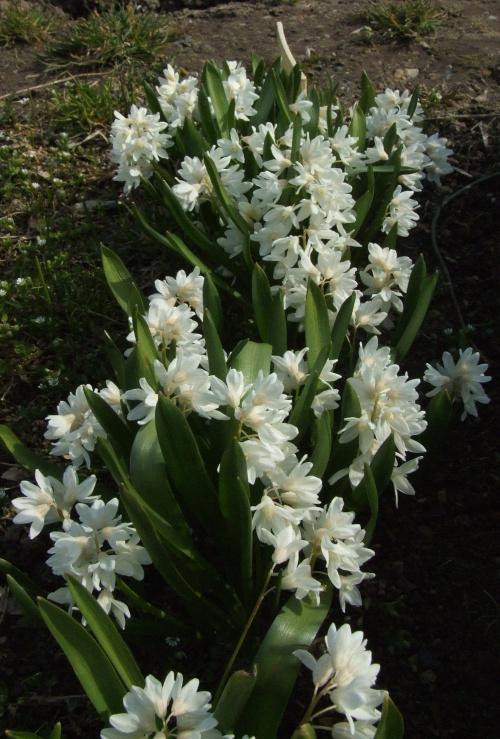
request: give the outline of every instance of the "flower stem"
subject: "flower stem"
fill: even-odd
[[[234,663],[247,635],[250,628],[268,591],[267,588],[273,571],[272,567],[267,576],[266,580],[252,611],[244,628],[236,646],[227,664],[219,684],[217,691],[213,700],[213,711],[215,708],[220,698]]]

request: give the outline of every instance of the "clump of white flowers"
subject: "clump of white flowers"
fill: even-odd
[[[487,363],[479,364],[480,356],[478,352],[473,353],[472,347],[464,350],[459,349],[459,358],[456,363],[449,352],[443,353],[442,364],[438,364],[434,369],[429,363],[423,379],[435,388],[426,394],[430,397],[434,396],[443,391],[449,392],[453,400],[459,398],[463,403],[464,409],[461,417],[463,421],[469,413],[474,416],[478,415],[476,403],[486,404],[491,402],[482,385],[490,381],[491,377],[484,374],[488,367]]]

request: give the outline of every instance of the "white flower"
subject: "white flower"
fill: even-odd
[[[488,364],[478,364],[480,357],[479,352],[473,353],[473,349],[469,347],[464,351],[460,350],[460,355],[456,364],[448,351],[443,354],[442,365],[438,364],[436,369],[427,363],[427,369],[424,375],[424,381],[435,386],[433,390],[426,394],[430,397],[444,390],[448,391],[453,397],[459,396],[465,405],[461,418],[463,421],[468,413],[474,416],[478,415],[476,406],[477,402],[485,404],[489,403],[490,399],[486,394],[482,385],[491,380],[491,376],[485,376],[484,372],[488,369]]]
[[[306,650],[295,650],[294,655],[300,659],[307,668],[311,669],[316,692],[320,687],[327,686],[327,692],[336,711],[346,715],[353,735],[355,728],[353,718],[371,722],[380,719],[380,712],[376,708],[383,700],[386,692],[372,689],[380,668],[378,664],[371,664],[371,653],[365,649],[366,642],[362,632],[351,632],[350,624],[344,624],[338,629],[332,623],[324,640],[328,651],[317,660]]]
[[[174,734],[179,739],[203,739],[204,734],[211,739],[221,736],[220,732],[212,730],[217,726],[217,722],[210,712],[210,692],[198,691],[199,680],[193,679],[183,686],[183,676],[179,673],[170,672],[162,685],[157,679],[150,675],[146,678],[144,688],[133,686],[123,699],[123,705],[127,712],[110,716],[109,721],[112,727],[101,731],[101,739],[122,739],[126,737],[137,739],[154,734],[154,739],[167,739]]]

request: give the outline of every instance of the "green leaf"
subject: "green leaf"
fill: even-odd
[[[319,113],[320,103],[318,94],[315,88],[313,87],[310,92],[308,96],[309,99],[313,104],[311,108],[309,108],[309,113],[310,119],[306,125],[304,126],[304,130],[309,133],[311,138],[315,138],[318,134],[319,118]]]
[[[335,473],[347,468],[356,457],[358,453],[359,445],[358,438],[346,443],[340,443],[340,433],[345,426],[345,418],[361,417],[361,408],[358,396],[349,381],[346,381],[341,398],[341,416],[339,426],[339,432],[336,436],[333,444],[325,476],[328,480]],[[323,503],[329,503],[335,495],[343,498],[343,494],[350,489],[349,483],[347,478],[342,478],[329,488],[324,486],[321,493],[321,499]]]
[[[129,428],[125,423],[102,397],[90,389],[84,386],[84,393],[90,408],[105,432],[115,440],[119,447],[122,454],[128,458],[132,447],[133,439],[133,435]]]
[[[213,119],[207,94],[204,86],[202,86],[199,91],[198,98],[198,108],[201,126],[206,139],[211,145],[216,145],[219,138],[221,138],[221,133],[217,121]]]
[[[308,598],[300,600],[292,596],[272,623],[257,653],[254,663],[257,673],[257,678],[254,689],[236,725],[236,736],[246,734],[263,739],[275,739],[281,719],[285,711],[301,665],[300,661],[292,654],[296,649],[309,647],[328,614],[332,596],[331,586],[328,585],[322,594],[319,607],[314,599]]]
[[[165,463],[168,476],[172,484],[172,490],[188,522],[197,520],[211,537],[216,537],[222,523],[218,507],[217,492],[206,470],[199,451],[196,440],[183,412],[170,400],[160,394],[156,409],[155,420],[158,437]]]
[[[229,105],[224,88],[220,71],[213,62],[208,61],[205,65],[202,74],[202,85],[205,87],[207,94],[211,99],[216,119],[222,136],[228,138],[230,134],[227,117]]]
[[[261,88],[259,99],[254,102],[252,106],[257,112],[250,119],[249,124],[257,128],[261,124],[265,124],[268,120],[274,122],[273,110],[275,105],[275,97],[272,73],[276,71],[279,73],[281,66],[281,60],[278,58],[273,64],[267,73]]]
[[[372,491],[368,489],[367,485],[374,484],[378,496],[380,496],[391,480],[391,476],[394,469],[396,450],[393,434],[391,434],[382,444],[377,451],[370,464],[370,476],[367,482],[363,479],[357,487],[346,496],[346,501],[350,508],[357,512],[365,510],[369,508],[372,512],[375,505],[371,499]]]
[[[37,625],[40,625],[44,623],[38,608],[26,591],[10,574],[7,574],[7,580],[8,586],[17,603],[25,616]]]
[[[76,604],[101,647],[105,653],[127,689],[133,686],[144,687],[144,678],[130,650],[121,636],[112,620],[95,599],[75,578],[67,574],[66,578],[69,590]]]
[[[62,480],[63,470],[30,450],[20,442],[11,429],[6,426],[0,425],[0,442],[5,449],[16,461],[21,466],[33,474],[38,469],[46,476],[52,476],[58,480]]]
[[[263,342],[271,343],[269,339],[269,319],[271,311],[272,301],[272,295],[269,281],[265,272],[261,266],[257,263],[253,269],[252,280],[252,301],[255,320],[260,337]]]
[[[50,735],[49,739],[61,739],[61,724],[59,721],[54,727]]]
[[[331,347],[331,342],[324,346],[318,355],[314,364],[295,404],[289,419],[290,423],[298,428],[299,433],[294,442],[298,444],[303,437],[308,428],[311,417],[311,406],[316,395],[320,374],[328,358]]]
[[[309,281],[306,298],[305,315],[305,330],[306,344],[309,348],[308,355],[308,367],[312,369],[320,352],[330,341],[330,328],[327,304],[323,292],[320,287],[311,280]]]
[[[370,210],[373,201],[374,189],[375,187],[374,182],[373,167],[368,165],[367,173],[368,179],[368,190],[356,200],[353,210],[356,214],[356,220],[350,228],[350,235],[354,238],[362,226]]]
[[[241,448],[237,440],[233,437],[221,459],[219,478],[219,505],[225,524],[226,561],[233,586],[244,602],[250,603],[252,588],[252,516],[250,508],[250,495],[246,461]]]
[[[214,375],[223,381],[226,381],[227,369],[223,347],[216,327],[209,310],[205,307],[203,323],[203,331],[205,340],[210,374]]]
[[[118,348],[107,332],[105,330],[104,337],[105,349],[107,356],[115,375],[119,388],[123,390],[125,387],[126,382],[125,377],[125,369],[126,363],[122,352]]]
[[[330,358],[333,359],[338,359],[346,338],[355,303],[356,296],[354,292],[350,297],[346,299],[336,314],[334,325],[331,334],[332,350]]]
[[[378,724],[376,733],[373,739],[403,739],[404,731],[404,724],[402,715],[393,702],[388,694],[384,699],[381,718]]]
[[[448,391],[442,391],[431,398],[425,410],[425,415],[427,426],[423,433],[418,436],[418,441],[425,447],[426,452],[419,464],[418,470],[412,474],[412,483],[418,489],[424,482],[426,477],[432,470],[443,454],[449,438],[449,430],[453,415],[453,403]]]
[[[371,108],[375,106],[375,97],[376,95],[375,90],[366,72],[363,70],[360,81],[361,87],[361,97],[358,104],[362,112],[366,115]]]
[[[220,334],[223,326],[223,312],[219,293],[210,275],[206,274],[204,279],[203,288],[203,305],[204,309],[208,309],[217,332]]]
[[[160,114],[160,120],[164,121],[165,117],[158,98],[154,90],[150,84],[146,82],[143,82],[143,86],[145,93],[146,101],[149,107],[153,114]]]
[[[180,132],[185,150],[191,156],[195,156],[201,159],[205,150],[202,135],[195,126],[190,116],[186,116]]]
[[[276,73],[274,69],[270,70],[272,84],[274,92],[275,99],[282,117],[281,126],[285,131],[292,122],[293,118],[287,99],[286,93],[280,78]]]
[[[364,478],[353,492],[356,493],[359,488],[363,490],[369,506],[370,512],[370,517],[365,527],[365,532],[364,543],[368,546],[372,539],[376,524],[379,508],[377,488],[373,474],[369,464],[365,463],[364,466]]]
[[[292,143],[291,156],[290,158],[292,163],[297,162],[298,157],[301,143],[302,133],[302,119],[300,113],[297,113],[294,119],[293,124],[293,130]]]
[[[355,146],[359,152],[363,152],[365,150],[366,134],[366,117],[358,103],[354,109],[351,122],[349,129],[349,135],[359,138]]]
[[[397,125],[394,123],[385,134],[383,142],[384,144],[384,149],[387,155],[391,155],[394,146],[398,137]]]
[[[287,336],[287,320],[284,305],[284,294],[282,290],[278,290],[272,297],[272,302],[269,320],[269,339],[272,346],[272,350],[275,355],[283,356],[288,349]]]
[[[131,293],[135,292],[135,296],[139,303],[139,308],[142,313],[147,313],[146,303],[144,299],[136,288],[132,278],[121,259],[114,252],[101,244],[101,252],[102,260],[105,276],[112,293],[123,310],[128,314],[128,310]]]
[[[309,474],[322,479],[325,472],[330,455],[332,444],[332,414],[328,412],[323,412],[319,419],[315,420],[315,432],[316,439],[313,451],[311,455],[310,460],[313,466]]]
[[[90,634],[74,619],[59,607],[44,599],[39,598],[39,610],[47,626],[67,657],[90,700],[103,721],[107,721],[109,715],[122,712],[124,707],[122,701],[126,692],[125,688],[105,653]]]
[[[421,255],[412,270],[402,313],[399,320],[393,338],[394,346],[394,362],[399,363],[405,356],[410,349],[424,319],[438,278],[438,272],[428,277],[423,255]]]
[[[34,595],[46,596],[46,592],[35,583],[24,573],[12,564],[4,559],[0,559],[0,572],[3,572],[7,577],[10,576],[26,591]]]
[[[218,728],[225,734],[232,733],[238,719],[254,688],[256,679],[256,673],[247,672],[242,669],[232,674],[225,686],[221,696],[213,713],[218,722]]]
[[[410,120],[414,114],[419,101],[419,96],[420,88],[418,84],[413,93],[408,107],[407,114]]]
[[[205,154],[203,160],[211,181],[213,188],[222,207],[238,229],[246,236],[249,234],[249,225],[241,215],[234,203],[235,202],[222,182],[220,175],[214,162],[209,154]],[[232,265],[234,260],[231,260]]]
[[[19,731],[11,730],[5,730],[5,735],[11,739],[41,739],[40,735],[34,734],[30,732]]]
[[[228,366],[242,372],[245,384],[253,383],[261,370],[266,377],[270,372],[272,349],[271,345],[266,343],[258,343],[250,341],[245,341],[238,345],[231,355],[228,362]]]

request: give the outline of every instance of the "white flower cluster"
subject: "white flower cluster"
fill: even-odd
[[[296,650],[294,654],[312,673],[314,688],[312,711],[320,698],[328,696],[333,704],[332,709],[346,716],[348,723],[342,722],[334,725],[332,732],[334,739],[347,739],[347,737],[360,737],[372,739],[376,732],[375,724],[380,718],[381,714],[377,707],[382,703],[386,692],[372,688],[376,680],[380,666],[371,663],[372,653],[366,650],[366,642],[361,631],[352,633],[349,624],[344,624],[338,630],[333,623],[329,628],[325,640],[326,652],[317,660],[306,650]],[[329,709],[323,709],[308,717],[311,722],[317,716],[322,715]]]
[[[193,412],[208,420],[227,421],[232,418],[238,422],[237,438],[246,460],[248,480],[252,486],[259,479],[265,488],[261,502],[253,508],[253,526],[260,540],[274,547],[274,567],[287,563],[281,584],[284,589],[295,590],[299,599],[310,593],[318,598],[323,586],[312,575],[312,566],[318,556],[326,560],[328,575],[337,589],[343,609],[346,603],[360,604],[361,600],[356,585],[370,574],[361,572],[361,566],[374,552],[363,547],[364,532],[353,520],[353,514],[342,512],[343,502],[338,498],[324,511],[318,498],[323,481],[310,474],[312,466],[306,457],[298,458],[298,448],[291,442],[298,434],[297,427],[287,422],[293,405],[293,395],[307,380],[306,348],[298,352],[287,351],[283,357],[272,356],[275,371],[265,376],[261,370],[252,383],[245,383],[243,372],[230,368],[224,381],[209,373],[203,337],[194,331],[198,326],[192,306],[202,309],[203,278],[196,269],[190,276],[180,271],[176,277],[155,283],[158,292],[151,296],[149,310],[145,318],[158,349],[163,354],[175,338],[177,355],[169,362],[156,359],[153,364],[156,386],[152,388],[145,378],[140,378],[140,387],[122,393],[122,401],[135,403],[128,414],[128,419],[143,425],[153,420],[160,391],[186,413]],[[341,377],[333,371],[334,361],[328,360],[320,373],[318,390],[312,408],[316,416],[338,406],[339,394],[333,383]],[[329,533],[316,536],[316,531],[327,529]],[[299,562],[301,549],[307,557]]]
[[[112,612],[122,628],[125,628],[125,617],[130,617],[129,606],[113,597],[117,574],[143,580],[143,565],[152,563],[148,553],[139,543],[139,538],[132,525],[121,523],[121,516],[117,516],[118,498],[105,503],[99,497],[92,495],[97,479],[93,474],[80,483],[75,467],[71,466],[65,470],[62,482],[50,476],[46,477],[37,469],[35,473],[36,485],[28,481],[23,481],[20,486],[24,497],[13,499],[12,504],[19,512],[12,521],[21,524],[31,523],[30,538],[36,537],[46,524],[62,521],[63,531],[49,534],[55,545],[49,550],[50,557],[47,562],[54,574],[62,576],[69,574],[78,579],[89,592],[98,591],[97,601],[107,613]],[[49,599],[73,607],[74,603],[68,587],[63,587],[48,595]],[[79,523],[71,518],[74,505],[79,518]]]
[[[84,386],[80,385],[74,393],[70,393],[67,401],[61,401],[57,407],[57,414],[47,415],[48,427],[44,438],[54,442],[51,454],[57,456],[63,456],[69,458],[74,467],[80,467],[84,461],[90,468],[90,459],[89,452],[93,452],[97,437],[106,438],[106,433],[91,410],[84,393]],[[120,391],[113,382],[107,380],[107,387],[101,390],[99,394],[116,412],[120,412]],[[86,385],[87,389],[92,390],[91,385]]]
[[[488,364],[478,364],[480,355],[469,347],[465,351],[459,350],[460,354],[456,364],[449,352],[443,354],[442,363],[433,368],[429,363],[423,379],[435,388],[426,394],[430,397],[444,391],[449,392],[453,400],[458,396],[465,406],[461,417],[463,421],[468,414],[478,416],[476,403],[488,404],[491,400],[484,391],[483,384],[491,380],[491,376],[485,376],[484,372],[488,369]]]
[[[133,686],[123,699],[125,713],[111,715],[109,721],[112,727],[101,730],[101,739],[143,739],[154,736],[154,739],[167,739],[174,736],[178,739],[217,739],[223,736],[216,728],[217,721],[210,711],[211,694],[206,691],[198,691],[199,679],[192,679],[183,686],[183,674],[170,672],[167,676],[163,684],[150,674],[146,679],[144,688]]]
[[[115,120],[112,125],[110,138],[112,145],[111,162],[118,164],[118,171],[114,178],[118,181],[125,183],[124,188],[126,193],[140,184],[141,177],[149,179],[153,172],[152,162],[168,156],[166,149],[172,146],[171,135],[162,131],[169,125],[161,121],[159,114],[149,114],[146,108],[138,108],[133,104],[127,118],[115,110]]]
[[[397,497],[398,491],[408,494],[415,494],[414,490],[407,478],[407,474],[417,468],[420,457],[405,462],[407,453],[418,453],[425,452],[425,448],[413,438],[426,429],[425,413],[416,402],[418,398],[417,387],[419,380],[409,380],[407,374],[399,375],[399,366],[391,363],[390,347],[378,347],[378,337],[373,337],[365,346],[359,345],[359,362],[353,377],[348,380],[351,386],[355,391],[360,403],[361,413],[359,417],[347,418],[345,427],[341,430],[340,443],[346,443],[358,438],[360,453],[348,469],[338,471],[330,480],[331,485],[347,473],[353,486],[357,485],[363,477],[364,463],[370,463],[383,442],[392,434],[397,449],[396,456],[405,463],[395,467],[391,477]]]
[[[390,158],[384,147],[386,134],[395,127],[395,147],[401,147],[401,166],[416,171],[401,173],[381,228],[387,234],[396,224],[398,234],[406,237],[418,219],[417,203],[411,196],[426,176],[439,183],[440,176],[451,172],[445,140],[434,134],[428,137],[421,129],[422,111],[418,104],[410,117],[411,94],[388,89],[375,98],[375,103],[366,116],[367,138],[365,150],[360,152],[358,138],[350,134],[346,124],[337,125],[331,137],[328,132],[326,106],[319,109],[319,135],[312,137],[302,129],[297,157],[292,161],[293,124],[280,136],[271,121],[256,127],[247,124],[256,110],[252,106],[260,93],[239,63],[229,62],[223,71],[223,85],[228,101],[235,100],[235,118],[244,134],[233,128],[227,138],[221,138],[207,153],[214,163],[223,184],[248,227],[246,234],[231,220],[220,222],[222,233],[216,240],[231,257],[239,256],[248,237],[262,260],[273,263],[274,290],[282,289],[289,319],[302,326],[308,279],[323,285],[332,302],[331,322],[348,295],[356,293],[352,324],[378,334],[377,326],[387,318],[388,302],[374,291],[374,279],[365,299],[358,286],[348,257],[348,248],[360,246],[349,234],[349,225],[356,221],[351,185],[369,164],[382,165]],[[182,80],[169,64],[157,90],[162,108],[173,133],[188,115],[196,125],[200,118],[196,79],[190,76]],[[188,152],[176,169],[173,190],[186,211],[197,211],[205,200],[216,200],[204,161]],[[310,121],[311,102],[303,91],[289,107],[293,116],[300,115],[304,126]],[[249,180],[245,173],[248,169],[245,156],[255,164],[256,175]],[[338,112],[338,106],[332,106],[333,126]],[[399,311],[400,302],[392,299],[391,306]],[[398,288],[404,292],[404,279]]]

